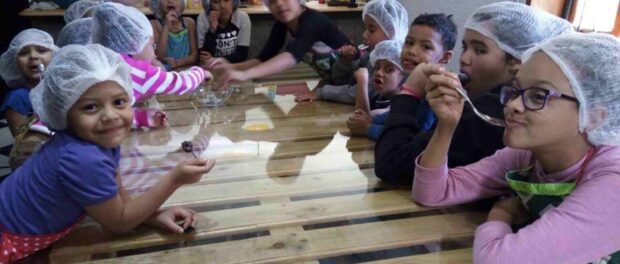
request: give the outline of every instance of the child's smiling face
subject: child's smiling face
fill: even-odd
[[[126,92],[120,85],[113,81],[105,81],[91,86],[76,102],[69,110],[67,114],[68,124],[68,130],[79,138],[106,148],[113,148],[120,145],[123,140],[128,136],[133,120],[133,111],[130,105],[129,98]]]
[[[372,49],[380,42],[388,39],[386,34],[372,17],[366,16],[364,18],[365,29],[363,33],[363,42],[367,45]]]
[[[400,69],[388,60],[381,59],[376,61],[376,65],[374,65],[373,72],[372,80],[376,91],[383,96],[390,97],[396,95],[399,91],[399,86],[404,78],[403,73]]]
[[[429,26],[421,25],[415,25],[410,28],[402,49],[401,56],[401,64],[405,72],[411,73],[419,63],[448,63],[449,58],[446,52],[447,52],[443,46],[441,34]]]
[[[22,74],[23,74],[27,81],[32,82],[38,82],[42,76],[42,73],[38,67],[39,64],[43,64],[46,67],[51,60],[52,56],[52,51],[49,49],[44,47],[33,45],[29,45],[22,48],[17,55],[16,59],[17,67]]]

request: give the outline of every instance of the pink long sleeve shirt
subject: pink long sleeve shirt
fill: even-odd
[[[172,71],[168,72],[158,67],[154,66],[149,62],[136,59],[124,54],[121,56],[131,67],[131,77],[133,85],[133,90],[136,102],[156,94],[176,94],[181,95],[192,91],[200,85],[205,77],[205,71],[199,67],[192,67],[187,70],[179,72]]]
[[[538,220],[514,233],[508,224],[498,221],[489,221],[479,226],[476,230],[473,249],[474,263],[587,263],[609,255],[620,249],[620,147],[601,146],[589,163],[581,181],[573,192],[556,208],[550,209]],[[459,204],[499,195],[511,194],[511,191],[504,176],[510,170],[527,168],[532,160],[530,151],[505,148],[498,151],[493,155],[467,166],[450,169],[445,164],[438,168],[424,168],[419,165],[419,156],[416,160],[416,168],[413,186],[413,197],[417,202],[429,206],[442,206]],[[535,166],[534,179],[539,182],[573,182],[580,168],[585,158],[566,170],[546,175],[539,166]]]

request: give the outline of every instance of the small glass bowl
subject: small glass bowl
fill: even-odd
[[[193,93],[192,96],[193,99],[202,105],[208,107],[214,107],[224,105],[225,103],[230,97],[232,93],[232,87],[228,87],[222,90],[216,90],[216,85],[214,82],[202,83]]]

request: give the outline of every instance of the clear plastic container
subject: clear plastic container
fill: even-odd
[[[200,85],[194,92],[192,96],[195,101],[204,106],[209,107],[214,107],[224,105],[230,97],[232,93],[232,87],[228,87],[222,90],[217,90],[215,82],[208,82]]]

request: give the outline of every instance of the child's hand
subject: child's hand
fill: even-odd
[[[233,83],[234,82],[242,82],[248,80],[247,75],[245,72],[234,70],[226,70],[220,77],[218,81],[217,80],[217,85],[216,89],[219,90],[223,90],[227,88],[229,84]]]
[[[345,45],[339,49],[339,54],[340,52],[341,57],[347,60],[351,60],[355,58],[356,57],[358,53],[357,48],[351,45]]]
[[[308,101],[312,102],[315,100],[317,100],[316,96],[316,92],[313,90],[314,91],[309,91],[304,94],[298,95],[295,96],[295,101],[298,102]]]
[[[368,83],[369,75],[368,69],[363,67],[358,69],[354,72],[355,81],[356,79],[357,83]]]
[[[219,24],[219,18],[221,14],[221,12],[219,11],[212,11],[214,10],[210,11],[208,19],[209,19],[209,32],[210,30],[213,34],[216,31]]]
[[[192,159],[186,160],[178,164],[171,172],[172,177],[175,184],[179,186],[187,184],[191,184],[199,181],[203,174],[208,173],[213,167],[215,163],[215,160],[207,160],[200,158],[196,159]]]
[[[489,213],[487,221],[501,221],[507,223],[508,225],[519,224],[525,223],[530,217],[529,213],[523,205],[520,198],[516,196],[505,198],[500,200],[495,203],[493,207]]]
[[[200,57],[200,65],[204,68],[206,69],[208,64],[209,60],[213,59],[213,55],[209,52],[205,51],[201,51],[200,54],[199,59]]]
[[[197,214],[194,210],[186,208],[180,207],[174,207],[156,212],[151,223],[160,227],[171,231],[177,233],[182,233],[189,227],[194,227],[197,221]],[[176,223],[179,221],[183,221],[183,225],[181,226]]]
[[[206,68],[207,70],[218,71],[225,71],[232,68],[231,64],[224,58],[220,57],[216,58],[213,58],[207,61]]]
[[[461,96],[456,89],[460,89],[460,83],[457,76],[452,73],[445,73],[443,74],[432,74],[428,80],[426,97],[433,111],[436,115],[439,123],[443,123],[452,127],[456,127],[460,119],[464,106],[464,102]]]
[[[347,121],[346,124],[347,126],[350,130],[352,135],[358,135],[367,136],[368,132],[368,130],[372,122],[372,120],[369,115],[365,112],[361,110],[356,110],[352,115]]]
[[[176,59],[171,57],[167,57],[162,60],[172,68],[176,68],[178,66],[177,63]]]
[[[152,116],[150,112],[148,116],[151,116],[152,122],[152,124],[150,119],[149,122],[150,127],[156,128],[161,127],[166,127],[169,125],[168,121],[168,117],[167,113],[161,110],[153,109],[152,112]]]
[[[170,28],[171,28],[179,24],[179,18],[175,11],[173,9],[166,14],[165,20],[165,24]]]

